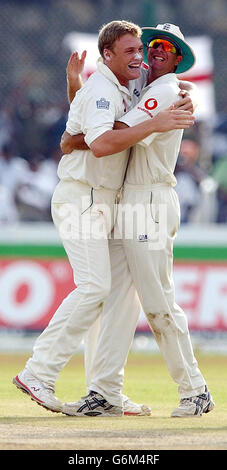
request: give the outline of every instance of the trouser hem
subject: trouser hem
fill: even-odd
[[[179,393],[180,397],[180,399],[189,398],[193,397],[194,396],[200,395],[200,394],[204,393],[205,389],[205,382],[204,384],[188,391],[182,392],[182,391]]]
[[[110,396],[107,394],[100,388],[94,385],[92,385],[88,388],[91,390],[102,395],[111,405],[116,406],[122,407],[123,405],[123,399],[121,395],[119,395],[119,399],[116,399],[111,396]]]

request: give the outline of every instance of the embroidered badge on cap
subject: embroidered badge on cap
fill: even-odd
[[[168,23],[165,23],[163,27],[163,30],[165,30],[169,31],[170,30],[170,26],[172,26]]]
[[[96,101],[96,105],[98,109],[109,109],[110,104],[109,100],[108,102],[105,98],[99,98],[101,99]]]

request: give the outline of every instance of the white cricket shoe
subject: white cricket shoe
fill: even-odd
[[[84,417],[82,416],[93,417],[99,416],[102,417],[119,417],[123,416],[123,412],[122,407],[112,405],[100,394],[91,390],[88,395],[81,398],[78,402],[64,403],[62,409],[62,413],[71,416]]]
[[[173,410],[171,417],[201,417],[203,413],[208,413],[213,409],[215,405],[209,391],[205,385],[205,391],[200,395],[188,398],[181,399],[180,402],[179,407]]]
[[[123,412],[121,407],[111,405],[105,400],[103,396],[95,392],[91,391],[87,396],[81,398],[79,401],[70,403],[64,403],[63,406],[62,412],[69,415],[74,416],[113,416],[131,415],[134,416],[151,416],[151,410],[148,406],[140,404],[134,403],[130,400],[127,396],[123,395]]]
[[[54,396],[54,390],[45,386],[42,382],[37,379],[25,368],[23,371],[13,378],[13,384],[19,389],[23,392],[28,394],[32,400],[36,401],[37,403],[45,408],[50,410],[54,412],[62,412],[62,404],[60,400]]]
[[[127,396],[123,395],[123,409],[124,415],[141,416],[150,416],[151,414],[151,410],[147,405],[139,404],[132,402]]]

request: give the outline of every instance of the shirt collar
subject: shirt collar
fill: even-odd
[[[130,80],[129,83],[129,88],[125,87],[126,86],[121,85],[114,73],[110,70],[110,68],[103,63],[103,59],[100,57],[97,61],[97,71],[98,71],[111,81],[118,87],[120,91],[125,93],[131,96],[133,91],[135,87],[134,83],[135,84],[134,80]]]
[[[146,86],[150,87],[161,83],[164,83],[172,81],[179,82],[179,81],[175,73],[167,73],[160,77],[155,80]]]

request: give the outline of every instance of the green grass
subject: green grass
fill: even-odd
[[[152,409],[152,417],[93,418],[75,418],[49,412],[40,407],[19,391],[12,384],[12,379],[24,366],[27,356],[20,355],[1,355],[1,380],[0,391],[1,395],[0,410],[0,449],[152,449],[227,449],[227,356],[198,356],[199,367],[205,378],[212,393],[216,406],[212,412],[200,418],[174,419],[170,417],[170,413],[179,401],[176,384],[171,379],[161,357],[157,355],[143,354],[130,354],[125,371],[125,386],[123,392],[129,396],[132,400],[150,405]],[[85,385],[82,355],[76,355],[61,373],[56,386],[56,395],[63,401],[72,401],[76,400],[85,393]]]

